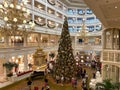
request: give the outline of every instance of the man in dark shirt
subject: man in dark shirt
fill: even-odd
[[[31,90],[31,87],[32,81],[29,79],[27,83],[27,84],[29,88],[29,90]]]

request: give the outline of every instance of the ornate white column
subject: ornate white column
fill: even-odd
[[[102,31],[101,42],[103,50],[105,47],[106,49],[106,44],[105,43],[106,41],[105,30]]]
[[[104,64],[102,62],[101,72],[101,76],[103,80],[104,78],[104,69],[103,71],[104,67]]]
[[[40,47],[41,39],[41,34],[38,33],[38,47]]]
[[[24,38],[24,47],[26,47],[28,42],[27,43],[27,38],[28,34],[25,33],[23,36]]]
[[[48,34],[48,43],[47,41],[49,47],[50,45],[51,47],[50,36],[52,35]]]
[[[27,54],[24,54],[24,69],[25,71],[28,70],[28,61]]]
[[[114,37],[113,30],[111,32],[111,49],[113,50],[114,49],[113,40]]]
[[[32,2],[32,8],[34,11],[34,6],[35,8],[34,3],[35,0],[30,1]],[[32,19],[34,22],[34,13],[30,13],[32,14]]]
[[[5,35],[5,47],[9,47],[9,43],[10,45],[9,40],[9,36],[7,35]]]

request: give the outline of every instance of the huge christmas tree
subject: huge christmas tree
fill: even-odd
[[[60,41],[59,39],[59,43],[58,54],[56,59],[56,63],[54,67],[54,76],[64,77],[65,82],[70,82],[72,77],[74,77],[76,75],[77,69],[76,62],[74,58],[72,46],[72,43],[68,29],[68,24],[67,19],[66,17],[64,22],[62,31]]]

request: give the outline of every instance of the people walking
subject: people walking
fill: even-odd
[[[64,76],[62,74],[61,80],[61,84],[63,87],[64,83]]]
[[[56,83],[58,84],[60,80],[60,78],[57,74],[56,76]]]
[[[44,80],[44,85],[43,85],[41,90],[50,90],[50,87],[48,83],[48,79],[46,77]]]
[[[29,78],[27,82],[27,83],[29,90],[32,90],[31,87],[32,82],[30,78]]]

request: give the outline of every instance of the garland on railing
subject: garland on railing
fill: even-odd
[[[43,23],[41,24],[35,20],[34,21],[34,23],[37,25],[41,26],[45,26],[46,24],[47,23]],[[26,23],[28,23],[33,21],[34,20],[31,20]]]
[[[34,20],[35,24],[41,26],[45,26],[46,24],[47,23],[43,23],[41,24]],[[53,29],[57,26],[53,25],[55,26],[47,24],[48,28]],[[33,21],[33,20],[28,21],[27,23],[29,23],[31,21]]]
[[[40,22],[34,21],[36,25],[43,26],[47,25],[45,24],[47,23],[40,23],[42,24],[38,23]]]
[[[51,24],[51,26],[48,24],[47,23],[48,28],[52,29],[56,27],[57,26],[52,26]]]
[[[34,21],[32,19],[28,21],[26,22],[28,23]]]
[[[54,3],[53,3],[48,0],[46,1],[53,6],[56,4]]]

